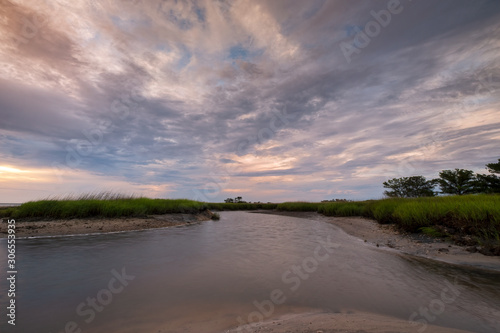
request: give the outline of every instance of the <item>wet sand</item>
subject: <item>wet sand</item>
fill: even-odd
[[[20,219],[16,220],[16,237],[33,237],[48,236],[67,235],[88,234],[139,230],[178,226],[202,222],[211,219],[212,214],[209,210],[198,214],[174,214],[152,215],[142,218],[116,218],[112,219],[108,218],[78,219],[37,221],[23,221]],[[4,218],[0,226],[0,238],[7,238],[7,219]]]
[[[381,225],[374,220],[358,217],[327,217],[314,212],[296,212],[258,211],[254,213],[281,215],[316,220],[330,223],[340,228],[349,235],[357,238],[362,246],[372,246],[382,250],[393,251],[426,258],[443,261],[453,264],[500,271],[500,257],[492,257],[477,253],[467,252],[466,247],[458,246],[446,241],[419,234],[403,234],[390,225]],[[245,332],[266,333],[353,333],[368,332],[373,333],[416,332],[457,333],[468,331],[437,326],[428,324],[425,328],[422,323],[418,323],[387,316],[357,311],[344,311],[340,313],[335,313],[318,311],[280,316],[263,322],[242,326],[225,331],[227,333]]]
[[[423,331],[423,324],[403,320],[387,316],[372,314],[373,313],[347,311],[344,313],[336,313],[314,312],[286,315],[259,323],[243,326],[225,331],[227,333],[295,333],[392,333],[416,332]],[[443,333],[458,333],[471,332],[462,330],[442,327],[433,325],[427,325],[424,332]]]

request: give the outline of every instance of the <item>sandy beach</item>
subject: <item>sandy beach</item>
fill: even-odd
[[[320,312],[310,312],[298,314],[291,314],[278,317],[259,323],[252,324],[225,331],[225,333],[314,333],[396,333],[411,333],[418,332],[423,329],[423,324],[399,319],[388,316],[356,311],[347,311],[342,313]],[[442,333],[458,333],[471,332],[463,330],[448,328],[432,325],[426,325],[425,332]]]
[[[376,221],[359,217],[327,217],[314,212],[294,212],[260,211],[255,213],[282,215],[317,220],[332,224],[340,228],[348,234],[359,239],[361,245],[377,247],[381,250],[394,251],[435,260],[443,261],[448,263],[492,270],[500,271],[500,257],[493,257],[467,251],[466,247],[458,246],[442,240],[419,234],[402,234],[390,225],[380,225]],[[242,332],[269,333],[349,333],[368,332],[372,333],[415,332],[423,331],[441,333],[459,333],[468,331],[431,325],[425,327],[421,324],[388,316],[357,311],[346,311],[339,313],[315,311],[296,314],[291,314],[278,317],[263,322],[236,328],[225,332],[230,333]]]
[[[107,218],[77,219],[37,221],[26,221],[16,220],[16,237],[31,237],[84,234],[88,234],[114,232],[139,230],[168,227],[185,225],[202,222],[211,219],[212,214],[209,210],[198,214],[174,214],[152,215],[142,218],[115,218],[111,219]],[[0,226],[0,237],[3,238],[7,237],[7,219],[4,218]]]

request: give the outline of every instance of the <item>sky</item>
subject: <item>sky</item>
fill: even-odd
[[[356,200],[383,198],[382,182],[390,178],[418,175],[435,178],[442,169],[465,168],[486,174],[485,165],[500,159],[500,2],[479,0],[301,1],[207,1],[119,0],[26,1],[0,0],[0,202],[17,202],[93,192],[107,191],[161,198],[184,198],[215,202],[238,195],[251,202],[315,201],[337,198]]]

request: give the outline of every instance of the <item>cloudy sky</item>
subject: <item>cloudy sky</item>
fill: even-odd
[[[383,197],[382,182],[390,178],[415,175],[436,176],[439,170],[459,167],[485,173],[484,164],[500,159],[500,1],[407,1],[279,1],[113,0],[0,1],[0,202],[20,202],[57,195],[107,190],[167,198],[189,198],[214,202],[237,196],[252,201],[318,200],[336,198],[363,199]]]

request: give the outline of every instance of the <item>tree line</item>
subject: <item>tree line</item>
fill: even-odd
[[[403,197],[405,198],[435,196],[441,194],[459,195],[483,193],[500,193],[500,177],[495,174],[500,174],[500,158],[497,163],[491,163],[485,165],[490,174],[477,174],[470,170],[463,169],[443,170],[439,173],[439,178],[428,180],[423,176],[416,176],[397,178],[391,179],[383,183],[384,188],[389,189],[383,192],[387,197]],[[439,186],[439,191],[434,189]]]

